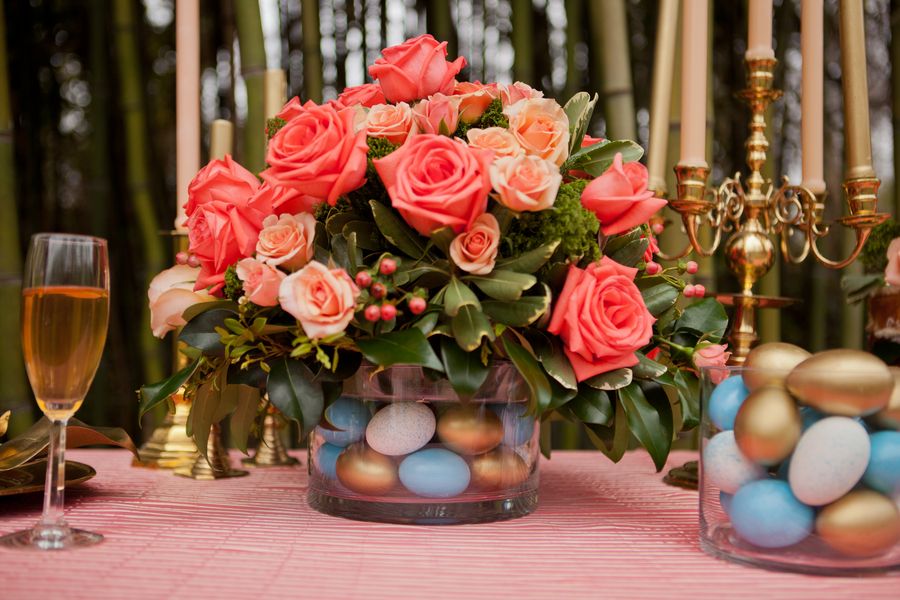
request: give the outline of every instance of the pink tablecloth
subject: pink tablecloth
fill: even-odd
[[[67,516],[72,525],[104,533],[107,541],[96,547],[61,554],[0,550],[0,597],[4,599],[103,598],[226,598],[490,598],[531,599],[618,598],[900,598],[900,577],[843,579],[774,573],[731,564],[706,556],[697,545],[697,493],[664,486],[645,453],[633,453],[615,466],[597,453],[560,452],[542,467],[540,508],[530,517],[496,524],[440,527],[420,527],[352,522],[315,513],[305,505],[306,477],[304,468],[257,470],[250,477],[200,483],[163,472],[131,468],[129,455],[118,450],[71,451],[71,458],[94,465],[99,476],[68,495]],[[39,512],[40,496],[0,498],[0,534],[31,525]],[[691,456],[677,452],[669,461],[676,466]]]

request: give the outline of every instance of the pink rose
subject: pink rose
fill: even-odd
[[[636,162],[623,164],[621,153],[617,153],[612,166],[599,177],[590,182],[585,188],[581,197],[582,206],[595,213],[600,222],[602,233],[607,236],[624,232],[647,222],[652,215],[667,204],[667,200],[655,197],[653,192],[647,189],[648,174],[646,167]]]
[[[496,84],[488,85],[481,84],[480,82],[458,82],[455,87],[453,94],[460,99],[459,104],[459,117],[462,122],[469,124],[476,122],[483,114],[495,98],[499,97],[499,91]]]
[[[364,183],[367,158],[366,134],[363,128],[356,132],[355,121],[356,114],[353,108],[338,109],[329,104],[320,106],[308,101],[302,111],[284,126],[269,142],[266,159],[270,166],[261,175],[268,183],[292,188],[319,202],[323,201],[333,206],[341,195],[356,189]]]
[[[372,83],[345,88],[343,92],[333,102],[337,108],[346,108],[358,105],[367,108],[386,103],[385,97],[380,86]]]
[[[198,303],[216,300],[215,297],[203,291],[199,292],[193,291],[200,269],[184,265],[176,265],[157,274],[150,283],[148,294],[152,331],[154,336],[161,338],[168,332],[182,326],[186,323],[182,315],[186,309]]]
[[[318,199],[306,195],[294,188],[278,185],[274,185],[264,182],[256,192],[254,199],[262,205],[271,206],[271,214],[278,215],[286,213],[291,214],[306,212],[314,212]]]
[[[633,282],[638,270],[623,266],[604,256],[600,262],[590,264],[586,269],[570,266],[564,287],[558,298],[547,330],[563,339],[565,353],[572,365],[579,382],[599,374],[620,368],[634,366],[639,362],[635,352],[650,342],[654,319],[645,306],[640,291]]]
[[[213,159],[204,167],[200,170],[190,183],[188,189],[188,200],[185,206],[186,215],[190,217],[199,206],[213,202],[220,202],[228,204],[246,204],[259,187],[260,183],[256,176],[232,159],[229,154],[222,160]]]
[[[499,197],[499,202],[509,209],[517,212],[545,210],[553,206],[563,177],[558,168],[553,164],[536,156],[521,155],[513,157],[496,158],[490,168],[491,182]]]
[[[504,113],[509,119],[509,129],[527,154],[538,156],[560,166],[568,156],[568,148],[570,136],[568,119],[562,107],[552,99],[539,98],[522,100],[504,109]]]
[[[418,132],[425,133],[451,135],[456,130],[459,118],[459,97],[437,93],[425,100],[420,101],[413,107],[412,112]]]
[[[727,350],[727,345],[723,344],[719,345],[707,342],[703,342],[695,348],[692,358],[693,363],[696,368],[709,368],[709,376],[713,383],[717,384],[729,376],[729,372],[725,367],[731,355]]]
[[[401,44],[384,49],[381,56],[368,69],[369,74],[378,81],[386,99],[391,102],[412,101],[428,97],[435,93],[452,94],[455,83],[455,77],[467,63],[462,56],[451,62],[447,62],[447,42],[438,42],[430,35],[426,34],[407,40]]]
[[[585,134],[583,137],[581,144],[581,148],[585,148],[601,142],[605,141],[605,138],[599,137],[595,137]]]
[[[497,84],[501,100],[502,106],[505,107],[510,106],[524,99],[543,98],[543,92],[536,90],[527,84],[520,82],[516,82],[512,84]]]
[[[343,332],[354,316],[359,290],[348,274],[342,269],[330,269],[318,262],[312,261],[300,270],[284,278],[280,284],[278,300],[282,308],[297,319],[307,336],[312,339],[319,339]]]
[[[421,133],[412,137],[400,148],[382,159],[374,160],[374,165],[388,192],[393,206],[411,227],[426,237],[441,227],[450,227],[457,233],[469,228],[478,216],[485,212],[490,188],[489,168],[492,158],[491,152],[469,147],[463,141],[445,136]]]
[[[477,218],[470,229],[456,236],[450,244],[450,255],[453,261],[460,269],[473,274],[483,275],[489,273],[493,270],[497,257],[500,235],[498,220],[491,213],[484,213]]]
[[[259,235],[256,247],[257,259],[272,266],[278,266],[290,271],[296,270],[312,260],[314,253],[314,242],[316,223],[315,217],[309,213],[300,213],[295,215],[285,214],[279,216],[269,215],[263,222],[263,228]]]
[[[259,306],[268,307],[277,305],[281,281],[285,278],[285,274],[274,267],[252,258],[246,258],[238,262],[236,266],[236,274],[243,283],[243,289],[247,300]]]
[[[900,286],[900,238],[896,238],[891,242],[887,251],[888,264],[887,264],[884,275],[886,283],[891,286]]]
[[[366,119],[366,134],[370,137],[385,139],[394,144],[403,144],[409,135],[415,131],[415,127],[412,110],[408,104],[403,101],[395,105],[385,104],[374,105],[368,112]]]
[[[469,143],[470,147],[479,148],[492,151],[495,159],[502,157],[516,156],[524,154],[523,150],[516,139],[507,129],[500,127],[491,127],[484,129],[473,128],[467,131],[466,136]]]

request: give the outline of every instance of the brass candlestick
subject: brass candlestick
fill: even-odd
[[[770,103],[781,96],[781,91],[773,88],[774,71],[777,60],[766,59],[746,59],[748,86],[738,95],[751,107],[750,134],[745,145],[750,175],[743,182],[740,173],[726,180],[715,190],[707,185],[709,168],[680,164],[676,166],[677,196],[669,205],[680,214],[689,241],[682,252],[670,258],[681,258],[693,250],[702,256],[710,256],[717,250],[726,234],[724,249],[727,265],[739,282],[742,291],[736,294],[716,294],[718,300],[736,307],[729,341],[733,353],[731,363],[741,365],[757,339],[755,312],[757,308],[780,308],[794,301],[787,298],[758,296],[753,291],[754,284],[768,272],[775,260],[774,237],[779,237],[783,256],[790,263],[797,264],[806,260],[810,253],[827,268],[840,269],[852,263],[861,251],[873,228],[887,219],[888,215],[877,212],[877,191],[880,181],[874,177],[849,178],[843,185],[849,208],[849,215],[838,219],[838,223],[855,231],[857,243],[850,255],[841,260],[830,260],[819,251],[818,241],[829,234],[829,227],[823,223],[824,194],[816,195],[803,186],[791,185],[786,176],[778,189],[760,173],[766,161],[769,144],[765,134],[765,113]],[[705,223],[713,230],[713,241],[708,249],[699,242],[698,229]],[[799,232],[803,241],[799,251],[792,239]]]
[[[281,437],[282,423],[279,419],[275,409],[269,405],[268,399],[262,400],[266,405],[266,411],[259,436],[259,442],[254,456],[243,459],[243,465],[250,467],[292,466],[298,464],[298,460],[289,455]]]
[[[207,443],[207,458],[199,454],[192,464],[175,470],[176,475],[197,480],[212,480],[224,478],[237,477],[248,475],[248,471],[231,469],[229,454],[222,441],[221,425],[215,422],[211,427]]]

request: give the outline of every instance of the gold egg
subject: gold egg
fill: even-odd
[[[737,413],[734,424],[734,433],[736,442],[742,453],[748,458],[762,465],[769,466],[777,465],[789,456],[799,440],[802,430],[802,420],[794,400],[783,388],[770,386],[757,389],[747,396]]]
[[[896,367],[888,367],[894,377],[895,384],[887,406],[874,415],[875,421],[883,427],[900,430],[900,368]]]
[[[885,363],[873,355],[859,350],[837,349],[818,353],[795,367],[785,381],[788,390],[802,403],[828,414],[852,417],[870,415],[885,407],[890,399],[894,384],[894,376]]]
[[[472,484],[480,489],[491,490],[508,488],[516,486],[524,482],[529,474],[529,470],[523,459],[512,449],[501,446],[490,452],[474,457],[470,467]]]
[[[840,552],[849,556],[862,557],[877,555],[890,549],[900,541],[900,511],[891,499],[874,491],[862,490],[851,492],[821,510],[816,520],[816,532],[830,546]]]
[[[743,366],[749,370],[743,373],[744,383],[751,392],[766,385],[783,386],[785,378],[795,366],[809,358],[811,354],[802,348],[792,344],[780,342],[773,342],[760,345],[751,350],[746,359]]]
[[[461,454],[472,455],[482,454],[495,448],[501,443],[504,433],[502,423],[498,416],[484,404],[467,403],[453,406],[448,409],[439,417],[437,425],[437,434],[441,441],[449,448]]]
[[[393,489],[398,484],[398,470],[396,464],[390,458],[375,451],[362,444],[354,444],[342,452],[339,456],[336,463],[336,472],[338,480],[349,489],[360,494],[373,495],[382,495]]]

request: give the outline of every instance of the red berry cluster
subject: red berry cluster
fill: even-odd
[[[396,318],[398,313],[397,305],[405,299],[409,310],[414,315],[420,314],[427,308],[427,302],[418,291],[414,294],[403,293],[399,298],[389,299],[388,294],[399,291],[394,284],[392,275],[397,271],[398,264],[396,259],[387,256],[382,258],[373,270],[360,270],[355,277],[356,284],[362,289],[367,290],[369,295],[373,302],[366,307],[363,312],[365,319],[370,322],[385,321],[390,321]]]

